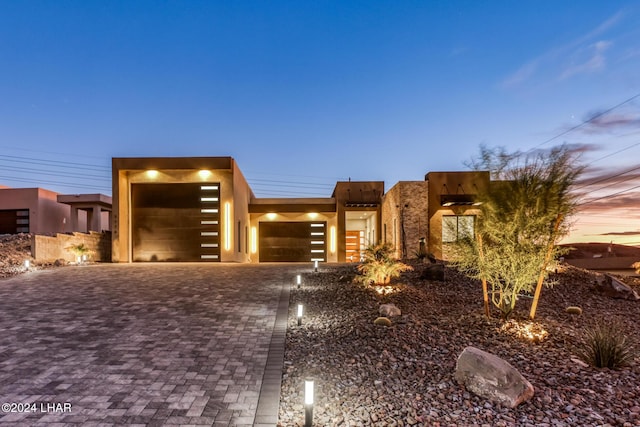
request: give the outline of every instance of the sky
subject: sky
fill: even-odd
[[[640,245],[640,4],[636,1],[454,1],[143,1],[22,1],[0,0],[0,186],[41,187],[67,194],[96,193],[111,194],[111,157],[233,156],[258,197],[329,197],[337,180],[380,180],[388,191],[396,182],[422,180],[428,171],[463,171],[482,145],[524,152],[565,144],[582,147],[581,161],[587,168],[579,184],[581,208],[568,241],[598,241]]]

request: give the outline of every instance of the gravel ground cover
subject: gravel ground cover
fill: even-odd
[[[24,261],[27,259],[31,260],[31,235],[27,234],[18,234],[16,235],[0,235],[0,278],[7,277],[24,272],[25,270]]]
[[[302,288],[292,288],[278,426],[304,426],[303,383],[305,378],[315,378],[314,426],[608,426],[640,426],[640,358],[636,357],[631,367],[615,370],[594,368],[585,364],[576,356],[585,328],[597,321],[620,321],[629,337],[640,343],[640,302],[605,298],[596,291],[594,274],[571,267],[555,275],[556,285],[543,291],[533,330],[545,330],[548,334],[541,342],[532,342],[519,334],[526,321],[531,302],[526,298],[518,302],[514,320],[507,323],[483,317],[481,286],[448,268],[444,282],[420,280],[420,265],[396,283],[393,292],[383,295],[352,282],[355,272],[352,266],[321,267],[320,272],[304,274]],[[513,410],[493,404],[466,391],[454,378],[457,356],[469,345],[494,353],[516,367],[535,387],[535,396]],[[391,328],[373,325],[381,303],[395,303],[402,311],[402,315],[394,319]],[[301,327],[296,324],[297,303],[303,303],[305,311]],[[566,306],[581,306],[583,315],[565,313]],[[627,280],[638,291],[640,284],[637,279]]]

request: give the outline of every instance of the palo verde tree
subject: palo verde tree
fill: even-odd
[[[534,318],[542,287],[548,276],[549,269],[561,253],[557,242],[569,232],[569,218],[577,206],[576,198],[570,189],[583,169],[577,162],[574,154],[566,145],[533,153],[508,153],[503,149],[488,149],[482,145],[479,157],[469,164],[475,170],[491,170],[492,180],[487,190],[479,196],[481,214],[477,221],[474,235],[460,241],[454,250],[453,263],[468,276],[482,280],[485,305],[485,313],[489,315],[489,300],[500,310],[503,318],[508,318],[522,292],[535,292],[529,318]]]

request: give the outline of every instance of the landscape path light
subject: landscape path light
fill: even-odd
[[[301,275],[298,274],[296,277],[296,283],[298,288],[300,288],[301,284]]]
[[[31,268],[30,267],[30,260],[28,259],[27,258],[24,262],[24,267],[27,269]]]
[[[300,326],[301,326],[303,313],[303,306],[302,304],[298,304],[297,307],[297,325]]]
[[[314,379],[305,379],[305,393],[304,397],[305,417],[305,427],[311,427],[313,423],[313,416],[314,394]]]
[[[314,272],[318,272],[318,260],[314,260]]]

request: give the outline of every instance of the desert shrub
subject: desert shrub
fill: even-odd
[[[632,265],[633,268],[635,268],[637,274],[640,274],[640,261],[637,262],[633,264]]]
[[[393,247],[387,243],[372,245],[366,248],[364,254],[364,262],[357,267],[358,272],[357,281],[367,285],[372,284],[377,285],[390,283],[390,280],[400,276],[402,272],[412,270],[412,267],[400,262],[392,257]]]
[[[596,323],[585,330],[581,344],[578,350],[578,355],[586,362],[598,368],[616,368],[629,365],[633,361],[635,349],[633,344],[624,332],[623,326],[618,321],[605,321]]]

